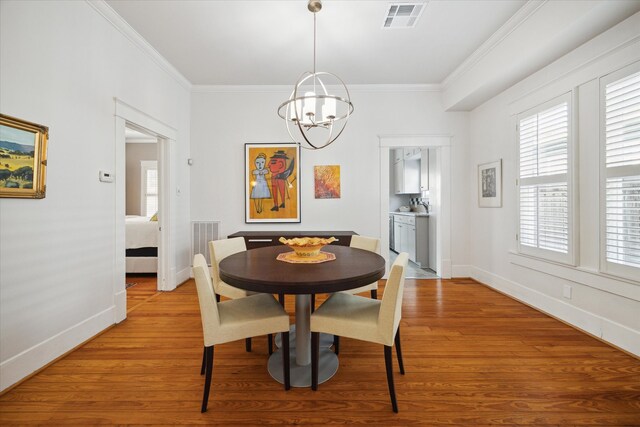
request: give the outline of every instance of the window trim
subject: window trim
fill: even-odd
[[[638,268],[608,261],[606,257],[606,182],[608,177],[606,163],[606,85],[635,73],[640,72],[640,60],[631,64],[605,75],[600,77],[599,82],[599,173],[598,181],[599,183],[599,226],[600,230],[599,237],[599,271],[604,274],[634,281],[636,284],[640,275],[640,268]],[[640,165],[636,166],[622,166],[615,169],[638,170],[638,175],[640,175]],[[620,175],[622,174],[614,172],[612,176]],[[626,174],[622,176],[630,176]]]
[[[515,172],[516,178],[516,208],[517,222],[516,239],[517,253],[522,255],[576,267],[578,259],[579,235],[577,231],[578,223],[577,217],[578,193],[576,186],[578,182],[576,161],[577,157],[575,140],[577,121],[576,101],[577,91],[573,89],[517,114],[515,130],[516,140],[516,168]],[[520,137],[519,126],[522,119],[565,102],[567,103],[568,131],[567,142],[567,170],[566,174],[567,192],[567,207],[568,211],[567,222],[567,254],[546,249],[536,248],[521,244],[520,233],[521,222],[520,211],[520,189],[521,185],[520,172]],[[534,177],[537,185],[547,183],[558,182],[546,176]]]
[[[150,218],[153,214],[150,216],[146,215],[147,211],[147,195],[146,191],[147,177],[146,172],[149,170],[154,170],[158,171],[158,162],[155,160],[141,160],[140,163],[140,174],[141,178],[140,183],[140,191],[141,195],[140,200],[140,210],[141,216],[149,217]],[[159,206],[159,187],[158,192],[156,196],[158,197],[158,208]]]

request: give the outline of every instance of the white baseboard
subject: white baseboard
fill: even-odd
[[[470,272],[471,266],[467,265],[453,265],[451,269],[451,274],[453,278],[465,278],[470,277]]]
[[[125,320],[127,316],[127,290],[123,289],[122,291],[116,293],[114,297],[115,308],[114,313],[115,318],[114,319],[114,323],[119,323]]]
[[[449,259],[443,259],[442,262],[442,266],[441,277],[444,279],[450,279],[452,276],[452,269],[451,260]]]
[[[176,276],[177,285],[179,285],[190,279],[192,276],[192,271],[191,267],[188,267],[184,269],[179,271]]]
[[[115,305],[69,328],[5,361],[0,364],[0,391],[4,390],[41,368],[85,341],[96,335],[114,323]]]
[[[474,266],[469,266],[470,277],[486,285],[525,303],[541,311],[559,319],[630,353],[640,357],[640,332],[617,323],[598,315],[587,311],[507,279]]]

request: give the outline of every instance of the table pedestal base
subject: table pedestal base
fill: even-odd
[[[292,387],[311,387],[311,365],[300,366],[296,362],[296,352],[295,348],[290,348],[290,382]],[[320,348],[319,353],[318,384],[322,383],[330,379],[337,371],[339,364],[338,357],[330,350],[326,348]],[[282,353],[282,349],[279,349],[270,356],[268,362],[268,370],[271,376],[277,381],[284,384]]]
[[[320,348],[328,348],[334,345],[333,344],[334,336],[330,334],[320,333],[320,340],[319,344]],[[290,341],[290,348],[296,348],[296,325],[291,325],[289,333]],[[278,348],[282,348],[282,338],[280,333],[276,333],[274,343]]]

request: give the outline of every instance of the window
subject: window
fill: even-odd
[[[570,93],[519,115],[517,128],[519,145],[519,172],[518,176],[519,196],[519,252],[557,261],[569,263],[573,261],[571,246],[571,192],[569,175],[570,161],[570,143],[571,139],[570,124],[571,110]]]
[[[148,217],[152,217],[158,210],[158,180],[157,161],[141,161],[141,215]]]
[[[601,156],[604,172],[601,176],[601,192],[604,224],[603,233],[603,271],[636,279],[640,278],[640,66],[636,64],[603,78],[601,82],[602,118]]]

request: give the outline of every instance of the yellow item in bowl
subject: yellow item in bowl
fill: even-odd
[[[297,256],[302,258],[317,257],[319,254],[322,247],[338,240],[333,237],[327,238],[311,237],[307,237],[288,239],[281,237],[278,241],[292,248]]]

